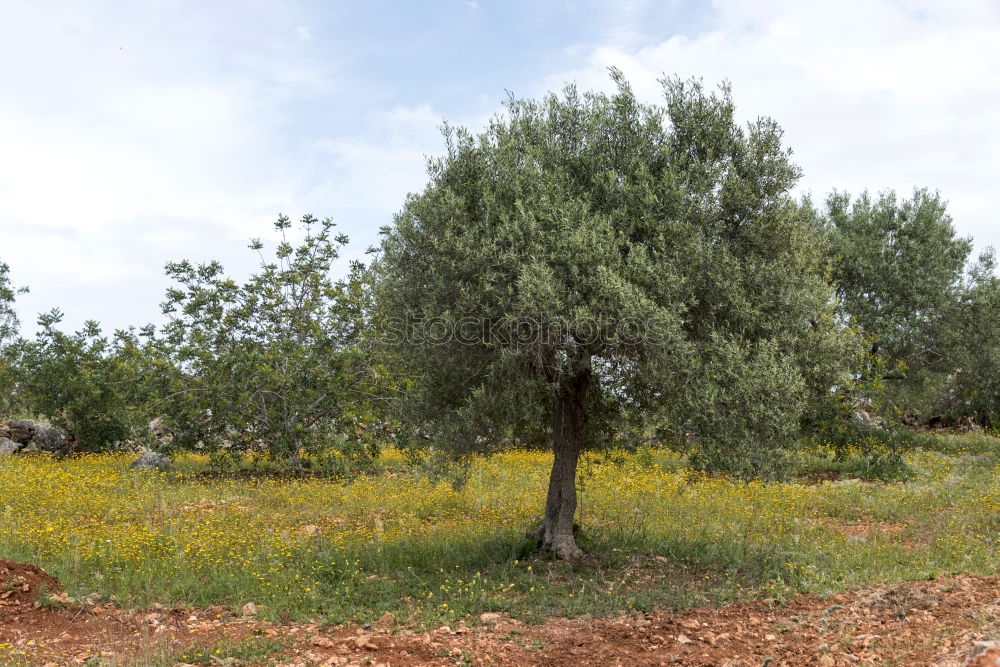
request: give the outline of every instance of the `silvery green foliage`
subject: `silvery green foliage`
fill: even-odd
[[[950,375],[959,364],[964,342],[955,336],[960,319],[957,309],[962,298],[964,270],[972,249],[971,239],[959,237],[940,195],[918,188],[909,199],[900,200],[894,192],[884,192],[873,198],[866,192],[853,199],[846,193],[833,193],[827,200],[823,220],[832,248],[832,278],[838,291],[843,319],[865,332],[871,339],[870,352],[883,360],[887,369],[886,389],[891,402],[903,410],[926,417],[938,409],[939,397]]]
[[[11,414],[18,409],[16,369],[14,362],[17,355],[17,339],[19,328],[19,322],[13,305],[18,294],[27,292],[27,288],[18,288],[11,284],[9,266],[0,260],[0,416]]]
[[[1000,425],[1000,279],[997,275],[997,265],[994,251],[990,249],[982,254],[979,259],[971,268],[966,279],[962,296],[953,324],[954,345],[959,350],[958,361],[950,379],[945,409],[954,417],[973,417],[981,424],[996,430]]]
[[[238,452],[255,449],[280,461],[290,457],[297,466],[301,453],[321,449],[354,426],[352,404],[371,389],[372,370],[357,341],[362,305],[361,287],[356,280],[334,281],[329,272],[347,238],[334,233],[334,224],[307,215],[301,219],[302,240],[295,246],[285,235],[293,228],[290,220],[282,215],[274,225],[282,237],[271,259],[261,255],[260,270],[241,284],[227,276],[218,261],[196,266],[186,261],[168,264],[166,273],[176,281],[162,308],[172,319],[164,328],[163,341],[172,356],[177,372],[160,392],[165,396],[161,406],[171,428],[174,446]],[[255,240],[250,247],[261,252],[264,244]]]
[[[27,291],[23,288],[17,288],[12,285],[9,274],[9,267],[5,262],[0,262],[0,346],[17,335],[19,322],[13,307],[16,296]]]
[[[662,105],[640,104],[619,71],[611,71],[618,90],[612,94],[580,93],[573,85],[539,100],[512,99],[481,135],[445,126],[446,154],[429,162],[427,188],[409,198],[384,237],[377,265],[377,295],[384,334],[415,381],[406,412],[436,442],[458,449],[490,448],[512,440],[540,443],[553,428],[556,399],[574,378],[591,375],[584,413],[586,445],[601,446],[624,429],[656,425],[693,453],[701,466],[748,476],[774,474],[780,465],[779,451],[794,442],[802,409],[844,375],[836,354],[843,346],[832,308],[834,296],[823,275],[826,248],[814,220],[788,194],[799,175],[774,121],[764,118],[738,126],[728,85],[711,94],[697,81],[664,80]]]

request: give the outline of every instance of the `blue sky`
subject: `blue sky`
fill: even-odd
[[[437,128],[443,119],[477,129],[499,109],[507,91],[534,97],[574,80],[581,88],[607,88],[609,65],[622,68],[643,98],[655,102],[661,75],[702,76],[708,84],[730,79],[739,113],[747,120],[766,114],[779,121],[805,175],[800,190],[821,197],[831,189],[938,187],[948,201],[960,233],[974,235],[979,246],[1000,243],[995,216],[1000,197],[1000,10],[992,1],[856,0],[805,3],[780,0],[693,2],[545,2],[441,0],[418,2],[78,2],[2,0],[0,12],[0,260],[10,263],[14,280],[33,289],[18,305],[27,329],[38,312],[60,306],[71,328],[92,317],[110,328],[158,320],[165,261],[220,259],[238,276],[255,268],[246,240],[268,236],[276,214],[331,216],[352,239],[350,254],[359,256],[410,193],[424,184],[424,156],[441,152]]]

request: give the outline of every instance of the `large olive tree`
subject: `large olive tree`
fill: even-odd
[[[824,250],[816,227],[787,194],[800,174],[782,145],[780,128],[769,118],[738,126],[728,87],[710,95],[696,81],[663,80],[665,105],[641,104],[619,72],[611,71],[618,90],[613,95],[580,93],[572,86],[536,101],[512,99],[481,135],[445,128],[446,154],[429,162],[429,183],[421,193],[410,196],[384,237],[374,271],[381,325],[394,357],[415,380],[404,404],[417,432],[457,448],[487,447],[517,439],[549,439],[555,455],[540,536],[544,547],[567,559],[581,553],[574,539],[577,461],[582,447],[603,445],[624,428],[655,419],[693,446],[699,464],[750,476],[774,470],[780,449],[793,442],[799,416],[811,395],[827,390],[837,371],[832,292],[823,279]]]

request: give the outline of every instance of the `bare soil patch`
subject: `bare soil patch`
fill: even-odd
[[[192,609],[156,607],[144,610],[124,610],[108,603],[74,601],[58,594],[58,582],[38,567],[0,559],[0,643],[29,654],[37,664],[52,666],[98,664],[101,656],[118,665],[185,664],[181,657],[188,649],[203,650],[225,640],[279,639],[285,648],[263,660],[246,662],[191,653],[188,664],[265,665],[271,661],[285,667],[324,665],[718,665],[741,666],[820,665],[825,666],[887,664],[961,666],[975,641],[1000,638],[1000,576],[957,575],[937,580],[901,583],[875,589],[853,591],[827,598],[808,594],[784,601],[764,600],[693,609],[679,614],[662,613],[606,619],[550,619],[534,627],[494,613],[451,627],[420,630],[400,624],[388,614],[370,627],[346,626],[331,627],[313,623],[275,623],[236,614],[227,608]],[[47,591],[51,602],[38,606],[38,594]]]

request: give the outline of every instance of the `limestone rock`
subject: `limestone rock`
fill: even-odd
[[[149,422],[148,427],[149,432],[156,437],[160,437],[164,435],[166,431],[166,428],[163,420],[161,417],[157,417]]]
[[[994,641],[979,641],[974,645],[965,663],[965,667],[1000,667],[1000,642]]]
[[[31,441],[42,451],[55,453],[61,451],[65,446],[67,442],[67,437],[61,430],[48,424],[44,424],[40,423],[35,425]]]
[[[12,454],[18,451],[23,446],[6,437],[0,437],[0,457]]]
[[[168,468],[170,464],[170,458],[157,452],[148,451],[144,453],[129,466],[133,469],[153,469],[164,470]]]
[[[8,424],[8,428],[10,435],[10,439],[23,445],[29,444],[35,432],[35,421],[28,419],[11,419]]]

